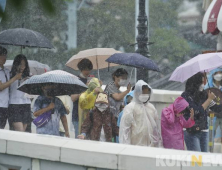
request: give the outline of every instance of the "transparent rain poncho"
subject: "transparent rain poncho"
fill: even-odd
[[[127,144],[145,146],[163,147],[162,146],[162,141],[161,134],[158,122],[158,116],[157,112],[155,108],[152,104],[148,102],[144,104],[139,99],[139,97],[142,93],[142,86],[146,85],[147,86],[151,89],[151,94],[149,95],[152,95],[152,90],[150,86],[146,83],[141,80],[136,83],[134,93],[133,101],[125,107],[123,112],[123,116],[121,120],[120,125],[119,139],[120,143]]]

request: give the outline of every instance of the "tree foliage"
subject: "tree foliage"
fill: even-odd
[[[64,34],[67,29],[67,15],[66,13],[67,5],[66,1],[72,1],[70,0],[7,0],[6,8],[3,19],[0,25],[1,30],[18,27],[21,27],[23,23],[25,28],[31,29],[41,33],[51,40],[55,48],[54,50],[34,49],[26,48],[23,52],[28,55],[28,58],[37,60],[49,64],[53,69],[60,68],[65,68],[64,64],[69,58],[80,50],[98,47],[112,47],[118,50],[123,47],[126,53],[135,51],[135,47],[129,45],[135,43],[135,0],[104,0],[99,3],[82,7],[78,12],[77,24],[78,32],[77,39],[78,49],[68,50],[67,49],[64,39]],[[149,47],[153,59],[157,61],[167,57],[173,64],[179,64],[182,60],[183,56],[189,52],[189,46],[186,40],[178,33],[179,27],[177,23],[178,7],[182,2],[184,0],[150,0],[150,15],[149,19],[150,27],[150,41],[155,42],[155,44]],[[16,47],[10,47],[11,58],[12,58],[21,51]]]

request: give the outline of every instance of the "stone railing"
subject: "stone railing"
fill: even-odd
[[[93,170],[107,169],[122,170],[155,170],[160,169],[183,170],[192,168],[195,169],[208,169],[221,170],[222,162],[222,154],[217,154],[205,153],[164,149],[160,148],[143,147],[101,142],[87,141],[44,135],[31,134],[4,130],[0,130],[0,170],[6,170],[10,169],[17,170]]]

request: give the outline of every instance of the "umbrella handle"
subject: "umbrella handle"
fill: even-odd
[[[134,69],[135,69],[137,68],[133,68],[131,71],[130,77],[129,81],[130,80],[129,82],[131,82],[132,74]]]
[[[204,74],[207,81],[207,82],[209,89],[211,89],[209,83],[208,78],[207,78],[205,70],[204,69]]]

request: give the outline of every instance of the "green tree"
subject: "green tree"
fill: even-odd
[[[78,13],[78,43],[81,48],[91,48],[100,46],[103,47],[112,47],[118,50],[122,45],[126,52],[133,52],[134,48],[128,45],[135,43],[135,4],[135,0],[111,0],[104,0],[100,3],[95,5],[89,8],[85,8],[81,9]],[[177,17],[178,13],[177,10],[179,6],[183,0],[172,0],[165,2],[161,0],[150,0],[150,40],[156,43],[150,47],[152,58],[157,61],[163,58],[169,58],[172,63],[177,64],[182,62],[182,57],[189,52],[189,46],[185,39],[179,35],[178,31],[179,29],[177,22]]]
[[[61,64],[63,69],[65,63],[72,55],[67,49],[64,39],[62,35],[67,29],[66,20],[67,22],[67,15],[64,11],[67,9],[67,5],[65,1],[55,0],[53,2],[52,11],[46,10],[43,5],[43,1],[39,0],[38,1],[34,0],[22,0],[20,5],[23,6],[20,8],[16,7],[13,0],[8,0],[6,5],[5,14],[6,18],[3,19],[0,25],[0,29],[3,30],[7,29],[12,28],[22,27],[23,23],[25,28],[29,29],[34,30],[41,33],[45,36],[51,41],[55,48],[56,49],[49,50],[33,48],[26,47],[23,52],[29,59],[33,59],[47,64],[53,69],[59,68]],[[19,47],[8,46],[10,58],[13,59],[15,55],[21,52]]]
[[[166,2],[164,2],[161,0],[150,0],[150,41],[155,42],[155,44],[151,46],[150,47],[151,54],[153,59],[159,60],[163,58],[165,58],[169,59],[172,64],[176,66],[183,62],[183,57],[189,53],[190,48],[188,43],[179,33],[178,18],[177,20],[178,15],[177,8],[182,4],[183,0],[170,0]]]

